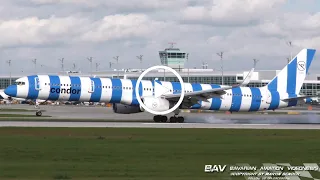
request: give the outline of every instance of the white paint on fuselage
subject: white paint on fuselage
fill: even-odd
[[[122,87],[117,87],[122,90],[121,100],[120,103],[126,104],[130,104],[133,100],[133,88],[131,80],[127,79],[121,79]],[[109,78],[100,78],[101,82],[102,92],[101,97],[99,102],[112,103],[111,100],[113,87],[112,86],[112,80]],[[86,102],[90,100],[92,94],[91,89],[91,79],[88,77],[80,77],[81,85],[81,95],[79,101]],[[250,108],[252,99],[250,87],[241,87],[242,97],[241,105],[239,111],[248,111]],[[40,75],[39,78],[41,85],[40,84],[39,99],[48,99],[50,92],[49,77],[44,75]],[[225,111],[230,109],[232,102],[232,89],[226,90],[226,94],[221,96],[221,104],[220,109]],[[153,96],[153,92],[154,88],[152,84],[152,81],[142,80],[142,96]],[[261,93],[262,97],[259,110],[267,109],[271,105],[266,102],[269,95],[269,91],[265,88],[260,88]],[[17,93],[17,97],[27,97],[29,87],[29,83],[25,83],[27,84],[23,86],[18,86]],[[64,86],[60,87],[66,89],[70,88],[70,78],[67,76],[60,76],[60,83]],[[200,109],[204,109],[209,110],[212,106],[212,100],[211,98],[207,102],[201,101],[201,105]],[[161,81],[161,84],[171,90],[165,94],[173,94],[174,90],[171,82]],[[61,92],[58,100],[62,100],[66,101],[70,99],[70,94],[65,94],[61,95]],[[184,83],[186,92],[192,92],[193,90],[191,83]],[[204,90],[211,89],[211,85],[207,84],[200,84],[203,91]],[[279,108],[287,107],[288,103],[280,100]],[[28,82],[27,76],[19,79]],[[287,94],[282,96],[287,96]]]

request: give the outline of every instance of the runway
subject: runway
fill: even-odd
[[[106,128],[207,128],[214,129],[212,128],[223,129],[320,129],[320,124],[315,125],[313,124],[218,124],[196,123],[181,123],[183,124],[177,123],[135,123],[113,122],[45,122],[27,121],[29,122],[21,121],[0,121],[0,127],[75,127],[83,127]]]
[[[208,113],[191,113],[183,112],[179,114],[185,117],[185,123],[181,124],[177,123],[153,123],[153,115],[145,112],[132,114],[117,114],[113,112],[111,107],[75,106],[41,106],[41,109],[46,111],[42,114],[52,116],[50,117],[27,117],[13,120],[0,118],[0,127],[101,127],[124,127],[147,128],[227,128],[260,129],[320,129],[320,123],[319,108],[309,111],[302,108],[296,111],[304,113],[296,115],[285,114],[286,111],[289,112],[295,111],[293,109],[277,111],[285,113],[279,114],[262,114],[250,113],[244,114],[238,113],[228,114],[212,112]],[[6,105],[4,106],[0,106],[0,114],[17,114],[34,115],[34,106],[26,105]],[[5,111],[5,109],[24,109],[30,111],[21,111],[15,112]]]

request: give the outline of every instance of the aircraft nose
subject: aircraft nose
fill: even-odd
[[[11,85],[7,87],[4,91],[5,94],[12,97],[16,97],[17,93],[17,85]]]

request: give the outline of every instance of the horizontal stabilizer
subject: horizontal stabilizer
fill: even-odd
[[[303,100],[307,98],[318,97],[320,97],[320,95],[317,96],[313,95],[305,95],[301,96],[288,98],[282,99],[280,100],[284,101],[288,101],[299,100]]]

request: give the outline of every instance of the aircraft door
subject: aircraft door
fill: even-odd
[[[40,84],[39,77],[35,77],[35,85],[34,83],[35,87],[35,90],[39,91],[40,89]]]
[[[93,93],[95,89],[95,84],[93,80],[91,80],[90,87],[89,91],[87,92],[92,93]]]
[[[266,91],[267,97],[266,98],[266,102],[267,104],[271,104],[272,99],[271,94],[269,91]]]

